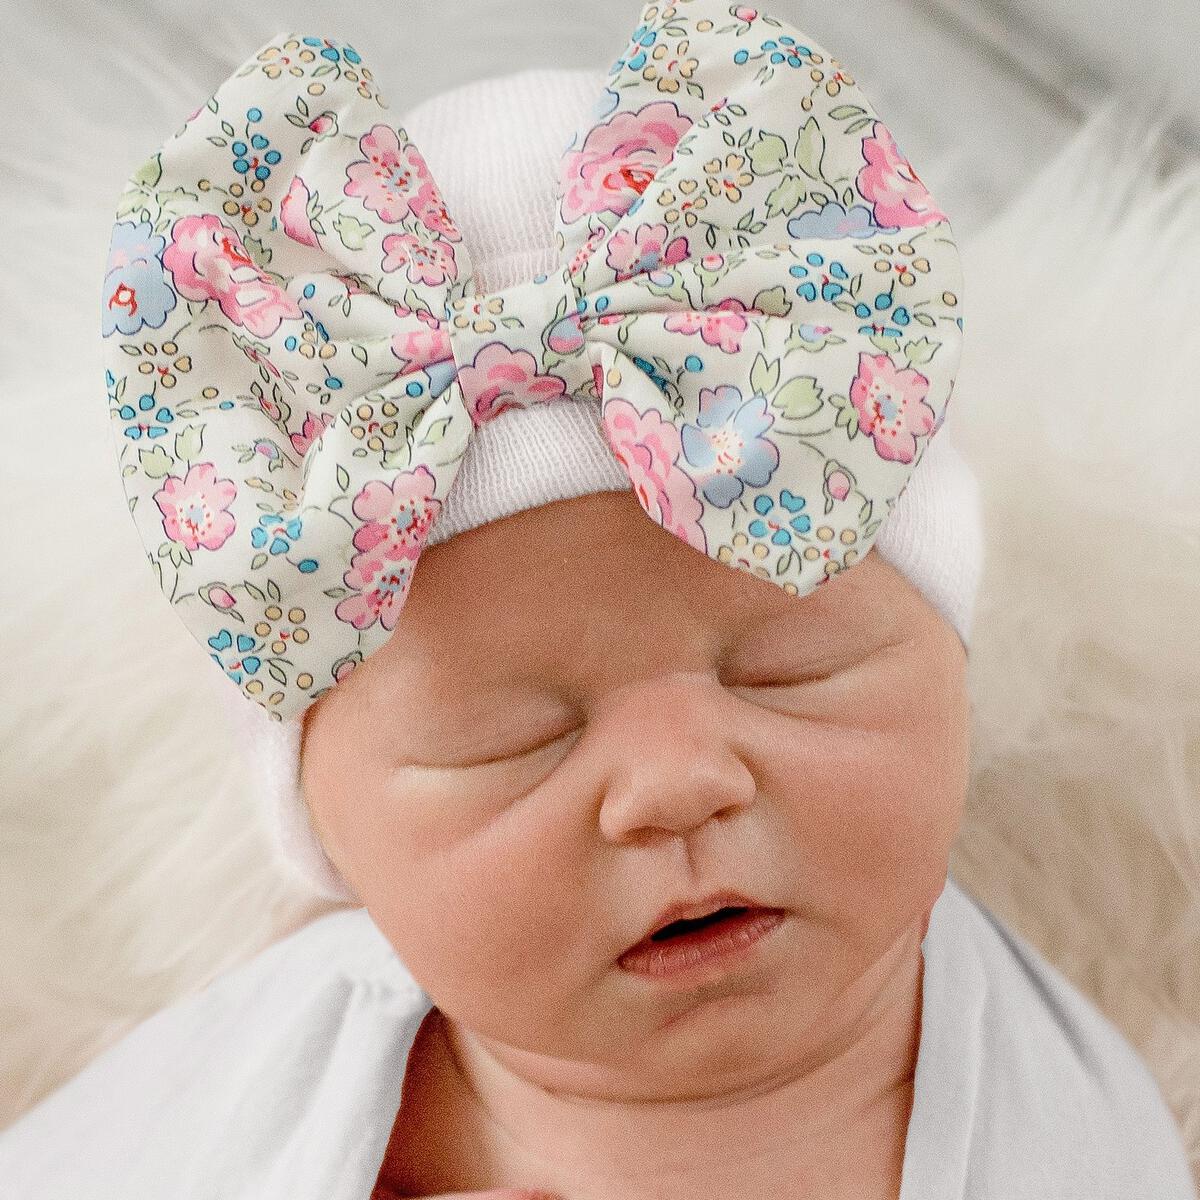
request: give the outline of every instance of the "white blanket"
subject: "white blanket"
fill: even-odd
[[[408,972],[363,908],[325,916],[214,981],[206,989],[152,1016],[0,1135],[0,1191],[22,1200],[369,1200],[399,1105],[407,1054],[431,1000]],[[922,1027],[899,1200],[1197,1200],[1180,1131],[1145,1063],[1117,1029],[1051,965],[948,877],[925,934]]]

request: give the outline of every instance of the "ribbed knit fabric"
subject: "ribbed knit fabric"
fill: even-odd
[[[432,97],[409,111],[400,122],[424,156],[469,252],[477,292],[499,291],[559,266],[553,238],[559,160],[574,132],[592,125],[592,107],[602,93],[606,74],[598,71],[538,68],[472,82]],[[601,432],[599,401],[571,396],[527,409],[510,409],[474,430],[460,469],[426,544],[431,546],[466,530],[528,508],[579,495],[632,486]],[[978,482],[943,430],[934,436],[874,544],[880,555],[904,574],[968,643],[975,593],[982,567],[983,531]],[[232,684],[213,676],[254,779],[255,795],[282,865],[301,882],[325,896],[358,902],[326,855],[310,823],[300,787],[300,721],[274,722]]]

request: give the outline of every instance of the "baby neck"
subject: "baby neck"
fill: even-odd
[[[693,1198],[753,1200],[782,1194],[866,1198],[898,1196],[921,1029],[923,965],[919,930],[894,949],[884,977],[859,981],[823,1030],[783,1031],[750,1074],[751,1081],[724,1090],[716,1080],[703,1098],[630,1099],[578,1093],[560,1086],[554,1061],[529,1057],[476,1035],[434,1008],[422,1028],[420,1062],[406,1077],[405,1097],[380,1178],[402,1195],[520,1186],[550,1188],[569,1200]]]

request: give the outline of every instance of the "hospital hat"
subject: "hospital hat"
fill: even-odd
[[[521,510],[588,493],[631,488],[648,517],[712,559],[803,596],[876,549],[922,593],[967,644],[984,548],[979,488],[942,429],[961,352],[961,267],[951,226],[844,65],[797,29],[756,9],[682,0],[672,6],[646,5],[627,45],[607,71],[538,67],[477,80],[436,94],[392,120],[372,69],[348,42],[281,32],[254,53],[129,180],[119,205],[105,280],[103,326],[110,409],[129,507],[165,596],[220,669],[212,675],[254,777],[254,791],[283,866],[323,896],[356,901],[315,836],[299,784],[302,713],[389,637],[424,547]],[[158,364],[164,352],[189,364],[169,386]]]

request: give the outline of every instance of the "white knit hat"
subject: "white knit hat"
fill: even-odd
[[[478,291],[499,291],[554,269],[559,261],[553,238],[558,166],[567,142],[586,119],[606,83],[604,71],[540,68],[476,81],[436,95],[412,108],[400,122],[422,153],[469,250]],[[583,397],[570,397],[506,411],[474,429],[460,468],[426,545],[525,509],[584,494],[630,488],[630,480],[601,432],[599,402]],[[931,438],[904,491],[877,534],[874,547],[921,591],[967,644],[983,553],[982,513],[977,481],[942,429]],[[255,793],[282,865],[302,883],[331,898],[359,902],[326,855],[311,824],[299,785],[301,719],[277,722],[225,680],[219,691],[254,777]]]

